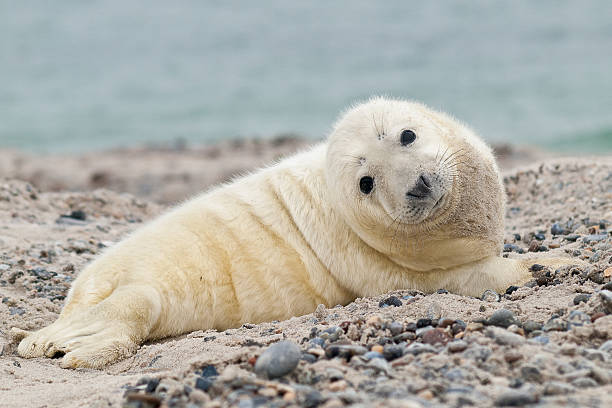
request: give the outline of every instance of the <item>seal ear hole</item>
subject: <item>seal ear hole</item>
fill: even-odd
[[[412,130],[406,129],[407,130],[403,130],[400,136],[400,142],[402,146],[406,146],[412,143],[416,140],[416,135]]]
[[[366,194],[370,194],[374,187],[374,179],[369,176],[365,176],[360,179],[359,184],[360,189],[362,193]]]

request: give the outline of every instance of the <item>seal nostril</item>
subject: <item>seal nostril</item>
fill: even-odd
[[[424,184],[427,188],[431,188],[431,182],[428,176],[424,173],[420,175],[420,182]]]
[[[428,196],[431,192],[432,188],[431,179],[424,173],[420,175],[414,188],[406,193],[406,197],[420,198],[424,198]]]

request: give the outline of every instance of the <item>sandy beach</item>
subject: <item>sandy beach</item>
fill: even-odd
[[[203,147],[135,148],[68,156],[28,154],[0,149],[0,407],[101,407],[296,406],[319,407],[363,406],[397,407],[478,406],[536,406],[604,407],[612,404],[612,157],[562,158],[552,154],[505,146],[496,147],[508,195],[504,257],[563,256],[587,261],[592,267],[534,271],[534,280],[522,288],[510,287],[506,293],[485,293],[482,299],[453,295],[443,289],[431,295],[406,290],[360,299],[344,306],[321,307],[309,315],[222,331],[200,331],[143,345],[134,356],[101,370],[64,370],[55,359],[23,359],[15,354],[16,340],[9,335],[10,328],[37,329],[56,320],[72,280],[91,259],[166,208],[212,186],[306,147],[309,143],[289,136],[266,141],[237,141]],[[299,364],[288,374],[273,381],[256,376],[252,367],[261,353],[278,341],[291,340],[300,347]]]

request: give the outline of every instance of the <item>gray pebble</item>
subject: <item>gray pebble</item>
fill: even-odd
[[[560,318],[553,318],[543,325],[542,330],[546,332],[551,331],[565,331],[568,329],[567,322],[566,322]]]
[[[457,352],[461,352],[467,349],[468,348],[468,344],[466,341],[462,340],[456,340],[449,343],[448,342],[448,347],[449,351],[454,353]]]
[[[583,242],[587,244],[589,244],[603,241],[607,239],[607,234],[594,234],[583,237]]]
[[[301,350],[296,344],[290,341],[282,341],[275,344],[266,349],[257,360],[255,366],[255,374],[272,379],[281,377],[293,371],[297,366],[301,357]]]
[[[372,359],[368,362],[367,366],[376,370],[376,371],[381,372],[387,375],[391,372],[391,367],[388,362],[384,359],[374,358],[376,359]]]
[[[6,264],[0,264],[0,271],[5,271],[10,269],[10,265]]]
[[[521,378],[526,381],[529,382],[535,382],[539,383],[542,382],[543,378],[542,374],[538,368],[534,366],[530,365],[524,365],[521,369]]]
[[[477,344],[473,344],[473,345],[463,352],[462,355],[463,357],[471,359],[482,362],[486,361],[492,353],[492,351],[489,347],[483,346]]]
[[[573,327],[583,326],[583,325],[591,323],[591,319],[589,315],[585,313],[580,311],[575,310],[570,312],[568,319],[567,325],[568,331]]]
[[[612,354],[612,340],[607,340],[606,342],[602,344],[599,348],[600,351]]]
[[[529,343],[536,344],[540,344],[544,345],[549,343],[551,341],[550,340],[548,336],[540,335],[529,339]]]
[[[525,338],[519,335],[500,328],[495,327],[491,327],[486,330],[485,335],[495,340],[497,344],[503,345],[516,346],[520,346],[526,342]]]
[[[530,320],[527,320],[523,325],[524,330],[528,333],[530,333],[534,331],[541,330],[543,325],[541,323]]]
[[[417,355],[423,353],[435,353],[436,349],[432,346],[427,344],[418,343],[414,343],[405,348],[405,353],[410,354]]]
[[[389,326],[389,329],[392,335],[395,336],[401,334],[403,331],[403,324],[398,322],[393,321]]]
[[[584,294],[579,294],[574,297],[573,301],[574,305],[577,305],[583,302],[585,302],[585,303],[590,299],[591,295],[582,293]]]
[[[500,309],[493,313],[490,318],[486,322],[486,324],[489,325],[501,327],[506,328],[514,324],[519,326],[522,324],[517,320],[514,315],[510,310],[506,309]]]
[[[381,353],[373,351],[372,351],[365,353],[363,356],[364,359],[369,360],[376,358],[384,359],[385,358]]]
[[[596,381],[588,377],[581,377],[583,378],[578,378],[572,381],[572,385],[577,388],[590,388],[595,387],[598,385]]]
[[[483,301],[490,302],[496,302],[500,301],[500,295],[496,292],[492,290],[488,289],[487,288],[481,297],[482,302]]]
[[[537,397],[533,393],[525,391],[519,390],[510,390],[500,395],[495,401],[495,406],[514,406],[521,407],[529,404],[533,404],[537,402]]]
[[[603,290],[599,292],[599,293],[602,303],[607,314],[612,314],[612,291],[608,290]]]
[[[543,390],[544,395],[550,396],[559,395],[563,395],[572,393],[576,390],[570,385],[562,382],[553,381],[547,382],[544,386],[544,392]]]

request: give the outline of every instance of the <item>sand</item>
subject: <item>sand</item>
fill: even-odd
[[[588,261],[593,267],[588,270],[560,270],[540,282],[485,300],[444,293],[422,294],[407,290],[365,299],[284,321],[245,326],[223,332],[201,331],[145,345],[132,357],[101,370],[64,370],[52,359],[22,359],[15,354],[15,341],[9,335],[9,328],[35,329],[51,323],[58,315],[70,283],[85,264],[103,250],[167,208],[167,202],[178,201],[215,182],[228,179],[236,170],[245,171],[305,145],[300,140],[286,139],[274,146],[251,142],[182,150],[144,149],[70,157],[44,157],[1,151],[4,180],[0,179],[0,399],[1,407],[156,406],[350,406],[488,406],[539,401],[540,406],[610,406],[612,402],[612,355],[603,344],[612,338],[612,317],[601,294],[612,273],[612,239],[608,231],[612,222],[612,157],[558,159],[549,157],[522,168],[520,156],[504,166],[508,200],[506,238],[510,257],[535,257],[543,254],[526,250],[547,250],[546,256],[568,256]],[[294,340],[308,357],[290,374],[278,381],[254,377],[252,364],[268,345],[283,339]],[[372,348],[378,344],[397,343],[402,350],[402,357],[389,359],[327,358],[312,344],[313,339],[330,337],[323,331],[340,326],[339,335],[325,343],[343,342]],[[523,326],[506,329],[483,326],[482,322],[502,307],[511,311]],[[195,386],[209,364],[220,374],[206,392]],[[430,318],[440,342],[410,326],[423,318]],[[442,325],[444,318],[464,321],[468,327],[458,331]],[[453,351],[444,343],[452,339],[465,342],[466,350]],[[392,340],[391,322],[397,322],[405,339]],[[545,330],[528,330],[527,321],[546,323],[553,318]],[[403,305],[380,307],[380,302],[394,295]],[[550,227],[558,221],[565,230],[564,235],[552,236]],[[434,348],[420,352],[407,351],[411,343]],[[515,344],[504,343],[507,332],[522,338]],[[591,295],[588,301],[575,305],[573,300],[578,294]],[[585,315],[589,321],[579,325],[570,322]],[[161,383],[148,392],[144,389],[157,380]],[[95,189],[99,180],[105,189]],[[91,177],[103,171],[106,176]]]

